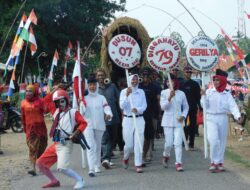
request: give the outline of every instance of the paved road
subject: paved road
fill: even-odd
[[[105,170],[94,178],[89,178],[87,169],[81,169],[80,164],[80,151],[79,147],[75,147],[73,154],[73,162],[72,167],[82,174],[88,186],[84,189],[97,190],[139,190],[193,190],[232,190],[236,189],[241,190],[250,190],[250,184],[242,179],[235,173],[229,170],[222,173],[213,174],[208,172],[208,160],[203,159],[203,153],[201,150],[184,152],[183,158],[184,167],[185,171],[180,173],[176,172],[174,166],[174,159],[170,159],[170,168],[163,168],[160,161],[163,144],[163,140],[157,140],[156,145],[156,149],[153,160],[144,170],[144,173],[140,174],[135,173],[134,168],[131,163],[129,169],[125,171],[122,167],[120,154],[116,156],[117,158],[113,160],[117,166],[110,170]],[[47,182],[47,178],[45,176],[41,175],[34,177],[30,177],[27,175],[20,180],[12,182],[11,186],[13,190],[34,190],[41,189],[40,187]],[[55,173],[61,182],[61,188],[52,188],[66,190],[73,189],[74,181],[66,177],[59,173]]]

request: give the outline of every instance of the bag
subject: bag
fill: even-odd
[[[199,127],[199,125],[203,125],[203,112],[199,110],[197,112],[196,119],[196,123]]]

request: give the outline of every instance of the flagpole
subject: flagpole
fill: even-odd
[[[24,1],[19,9],[17,15],[16,13],[16,17],[15,17],[13,22],[12,23],[12,24],[9,29],[9,31],[8,31],[2,46],[0,52],[0,56],[1,54],[6,42],[10,32],[13,26],[16,21],[17,18],[20,13],[21,10],[25,4],[27,0],[24,0]]]
[[[22,81],[23,77],[24,65],[25,65],[26,57],[28,47],[28,43],[27,41],[25,49],[24,58],[22,66],[21,77],[21,84],[23,80]]]

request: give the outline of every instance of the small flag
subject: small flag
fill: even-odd
[[[37,47],[36,38],[35,40],[34,32],[32,27],[30,27],[29,39],[30,45],[31,54],[32,56],[36,53]]]
[[[246,14],[248,19],[250,19],[250,14],[249,14],[245,11]]]
[[[65,58],[64,73],[64,77],[63,78],[64,82],[67,82],[67,62],[71,54],[72,45],[73,44],[69,41],[67,50]]]
[[[57,63],[59,59],[59,56],[57,50],[55,50],[55,51],[52,63],[49,75],[48,79],[49,78],[51,80],[53,80],[53,74],[54,66],[57,66]]]

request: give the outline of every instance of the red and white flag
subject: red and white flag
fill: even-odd
[[[246,12],[245,12],[247,16],[248,19],[250,19],[250,14],[249,14]]]
[[[37,50],[37,45],[33,29],[34,28],[30,27],[29,37],[30,47],[32,57],[36,52]]]
[[[49,78],[51,80],[53,80],[53,74],[54,66],[57,66],[57,63],[59,59],[59,55],[57,50],[55,50],[55,51],[52,63],[49,75],[48,79]]]
[[[77,54],[72,78],[73,78],[74,86],[73,104],[72,108],[79,108],[81,114],[83,115],[85,111],[86,106],[86,102],[85,101],[83,92],[84,90],[84,80],[82,80],[81,73],[80,53],[80,43],[81,42],[77,41]]]

